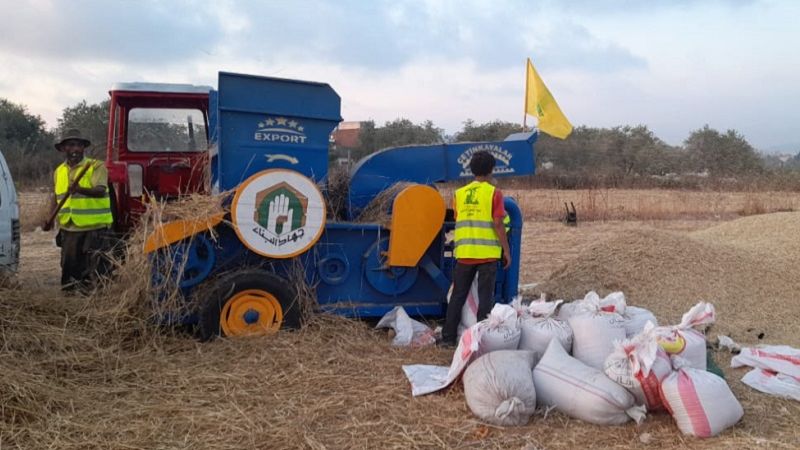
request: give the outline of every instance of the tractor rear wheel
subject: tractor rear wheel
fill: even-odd
[[[301,310],[295,291],[287,281],[272,273],[256,269],[249,269],[224,275],[210,283],[198,297],[200,304],[200,318],[198,332],[201,340],[208,341],[218,336],[231,337],[267,335],[286,328],[298,328],[301,323]]]

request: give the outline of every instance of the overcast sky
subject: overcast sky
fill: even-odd
[[[0,0],[4,20],[0,32],[0,97],[22,104],[54,126],[63,109],[84,99],[93,104],[106,98],[109,87],[116,81],[174,82],[215,85],[219,70],[328,82],[341,95],[344,120],[374,120],[379,124],[402,116],[418,122],[428,119],[452,134],[469,117],[479,123],[496,119],[522,122],[526,58],[530,58],[572,124],[599,127],[644,124],[670,144],[680,144],[690,132],[707,124],[719,130],[737,129],[758,149],[800,143],[797,130],[800,119],[800,0],[692,0],[452,1],[412,0],[266,1]]]

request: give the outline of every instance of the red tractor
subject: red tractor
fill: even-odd
[[[132,228],[136,220],[145,211],[147,199],[168,200],[185,194],[206,192],[208,184],[209,94],[212,87],[177,84],[145,83],[117,83],[111,88],[107,149],[107,159],[116,231],[125,232]]]

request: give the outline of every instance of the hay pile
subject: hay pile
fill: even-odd
[[[376,196],[370,202],[362,211],[356,221],[360,223],[378,223],[385,227],[389,225],[391,218],[389,212],[395,197],[404,189],[415,184],[408,182],[397,182],[382,191]]]
[[[350,180],[349,172],[345,167],[339,166],[334,166],[329,169],[325,189],[327,196],[326,200],[327,214],[327,220],[332,221],[341,221],[345,220],[348,203],[349,186]]]
[[[483,426],[468,412],[460,384],[445,393],[412,399],[399,365],[406,362],[449,363],[449,354],[439,349],[407,350],[391,348],[388,337],[371,329],[367,324],[336,317],[319,316],[301,331],[282,333],[274,337],[239,340],[219,340],[205,345],[179,335],[157,334],[138,337],[136,347],[107,342],[97,328],[103,325],[68,319],[80,308],[80,299],[60,299],[57,305],[17,297],[4,301],[2,326],[5,339],[0,356],[0,390],[4,407],[0,419],[0,439],[7,447],[68,449],[73,448],[407,448],[441,447],[520,448],[640,447],[641,435],[650,438],[649,448],[673,448],[687,443],[666,415],[650,417],[642,426],[602,427],[584,424],[555,413],[535,416],[530,425],[513,430]],[[717,439],[691,442],[698,448],[772,446],[788,446],[796,437],[798,407],[793,402],[774,400],[738,386],[737,393],[748,413],[744,423]],[[47,321],[33,321],[30,312]]]
[[[796,235],[800,228],[800,213],[777,213],[745,218],[689,234],[646,229],[627,233],[597,244],[555,272],[538,289],[552,297],[571,299],[580,298],[589,290],[595,289],[603,293],[621,289],[631,303],[651,309],[658,317],[671,323],[677,323],[682,313],[701,299],[716,305],[718,320],[714,330],[748,344],[756,344],[759,332],[770,342],[799,346],[797,294],[800,290],[800,248]]]
[[[460,384],[444,393],[414,399],[400,366],[405,363],[449,364],[451,354],[436,348],[408,350],[391,348],[389,336],[360,321],[316,315],[304,329],[268,337],[200,343],[182,334],[147,326],[133,306],[142,286],[124,286],[137,282],[133,272],[104,294],[90,299],[61,297],[54,284],[38,284],[24,277],[20,290],[0,292],[0,446],[12,448],[315,448],[579,448],[602,447],[659,449],[690,445],[697,448],[797,448],[800,408],[796,402],[776,399],[757,393],[737,381],[746,370],[725,371],[747,414],[742,422],[719,438],[700,441],[681,436],[668,415],[652,416],[642,426],[602,427],[584,424],[557,413],[535,416],[526,428],[500,429],[483,425],[468,411]],[[599,275],[581,274],[584,283],[594,282],[597,276],[613,276],[613,283],[622,283],[622,259],[646,272],[661,269],[665,281],[671,276],[693,276],[687,268],[676,275],[664,264],[681,262],[663,255],[669,245],[685,244],[672,251],[695,251],[721,258],[745,258],[732,249],[706,244],[685,235],[642,232],[601,248],[620,253],[599,263],[590,255],[584,255],[582,269],[605,267]],[[649,283],[652,277],[637,275],[633,267],[626,272],[635,278],[626,287],[632,302],[651,307],[661,317],[676,319],[695,299],[684,300],[636,297],[647,291],[631,283]],[[42,246],[41,254],[31,255],[23,248],[23,275],[44,258],[56,258],[57,248]],[[722,324],[736,316],[722,300],[716,302]],[[773,314],[753,303],[748,309],[756,315]],[[651,243],[662,252],[646,250]],[[724,367],[730,359],[717,357]],[[710,262],[697,267],[712,270]],[[566,268],[559,279],[566,284]]]
[[[157,226],[173,220],[200,220],[219,213],[225,212],[224,203],[231,193],[227,192],[216,196],[195,194],[173,202],[152,203],[141,219],[140,226],[135,229],[124,243],[124,248],[115,259],[114,280],[108,280],[89,297],[81,313],[90,320],[106,324],[112,336],[123,336],[145,334],[157,317],[181,311],[181,302],[178,289],[170,279],[165,277],[164,282],[156,286],[151,286],[152,262],[143,252],[145,241]],[[162,267],[165,272],[172,272],[172,266]],[[185,258],[177,261],[178,265],[187,263]],[[162,298],[160,302],[151,302],[154,297]]]

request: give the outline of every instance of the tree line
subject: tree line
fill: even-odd
[[[92,141],[91,155],[98,158],[104,158],[108,120],[108,101],[95,104],[88,104],[84,101],[64,109],[56,127],[49,130],[40,116],[29,113],[24,105],[17,104],[0,98],[0,148],[9,164],[12,176],[18,185],[29,186],[37,186],[49,184],[54,168],[63,161],[63,156],[53,148],[57,138],[65,129],[78,128]]]
[[[535,145],[537,174],[532,181],[535,186],[565,188],[610,187],[652,187],[699,188],[703,187],[800,189],[800,153],[785,161],[770,155],[760,155],[737,130],[718,131],[706,125],[691,132],[681,146],[668,145],[644,125],[601,128],[582,126],[576,127],[567,139],[560,140],[541,133]],[[397,119],[378,126],[372,121],[362,122],[359,144],[351,149],[335,149],[334,156],[342,156],[348,152],[356,160],[383,148],[401,145],[483,141],[499,141],[514,133],[522,132],[522,125],[518,123],[495,121],[479,124],[467,119],[459,131],[450,136],[428,120],[417,125],[406,119]]]
[[[533,179],[537,185],[565,188],[588,187],[694,187],[713,186],[722,183],[734,188],[760,186],[767,188],[800,190],[800,153],[787,160],[760,155],[737,130],[718,131],[707,125],[691,132],[681,146],[668,145],[644,125],[603,128],[580,126],[564,141],[541,133],[536,144],[537,174]],[[14,179],[19,183],[31,186],[45,184],[62,157],[52,146],[59,133],[70,128],[80,128],[93,143],[93,156],[104,158],[108,120],[108,101],[92,104],[84,101],[64,109],[55,129],[49,129],[39,116],[29,113],[25,106],[0,98],[0,148],[10,165]],[[415,123],[403,117],[378,125],[373,121],[362,121],[358,144],[351,148],[332,148],[331,159],[347,155],[356,160],[383,148],[415,144],[504,140],[510,134],[522,131],[522,124],[500,121],[482,123],[466,120],[460,130],[450,135],[430,121]]]

